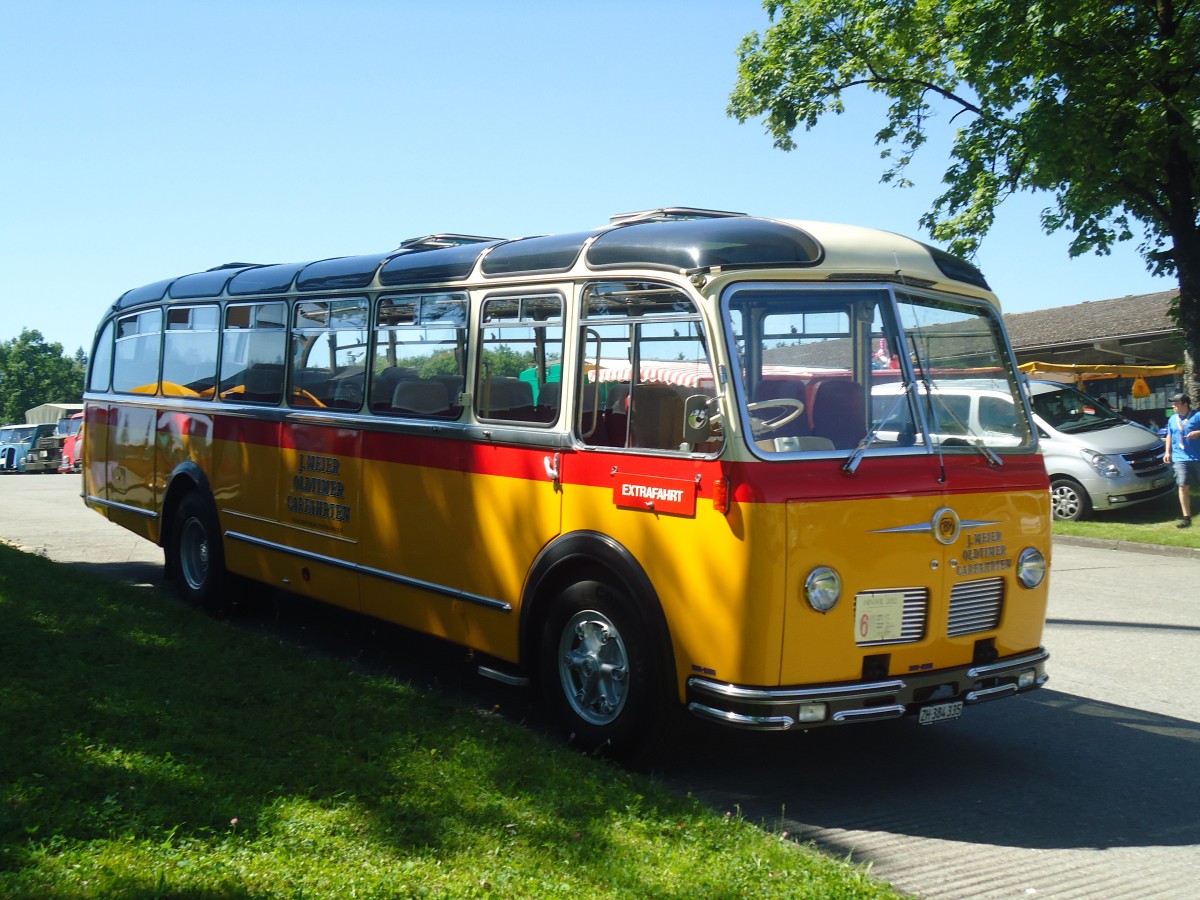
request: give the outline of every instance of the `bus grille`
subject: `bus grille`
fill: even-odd
[[[1004,580],[998,577],[956,584],[951,593],[947,634],[952,637],[994,630],[999,624],[1004,594]]]
[[[876,594],[904,594],[901,633],[899,637],[885,640],[867,641],[857,641],[858,646],[876,646],[890,644],[909,643],[919,641],[924,637],[926,624],[928,604],[928,591],[923,588],[906,588],[908,589],[863,591],[856,595],[857,598],[869,597]]]

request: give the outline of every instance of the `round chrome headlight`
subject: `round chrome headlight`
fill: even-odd
[[[1024,587],[1032,589],[1041,584],[1045,577],[1047,566],[1045,556],[1038,550],[1034,548],[1026,548],[1019,554],[1016,570],[1017,578]]]
[[[822,613],[828,612],[839,602],[842,589],[842,585],[840,577],[834,569],[826,566],[818,566],[808,575],[805,582],[805,597],[810,606],[815,610]]]

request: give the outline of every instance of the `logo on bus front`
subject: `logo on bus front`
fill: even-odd
[[[932,524],[933,535],[938,542],[944,545],[950,545],[956,541],[961,530],[961,522],[957,513],[949,507],[944,507],[937,510],[933,515]]]

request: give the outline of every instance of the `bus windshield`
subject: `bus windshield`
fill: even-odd
[[[726,294],[727,322],[736,359],[744,420],[755,450],[766,454],[891,449],[913,452],[975,452],[980,448],[1032,450],[1032,435],[1025,405],[1007,353],[998,316],[990,305],[882,287],[835,288],[794,285],[738,285]]]

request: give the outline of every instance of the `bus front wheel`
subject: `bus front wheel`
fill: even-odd
[[[223,586],[225,579],[223,549],[215,510],[198,493],[190,493],[179,502],[172,529],[174,565],[177,591],[186,602],[209,611],[217,611],[223,600]]]
[[[644,625],[627,597],[603,581],[582,581],[565,589],[545,620],[541,643],[540,684],[548,712],[562,727],[572,745],[589,752],[606,753],[629,761],[645,754],[657,743],[657,725],[667,718],[660,707],[662,664],[651,652]]]

